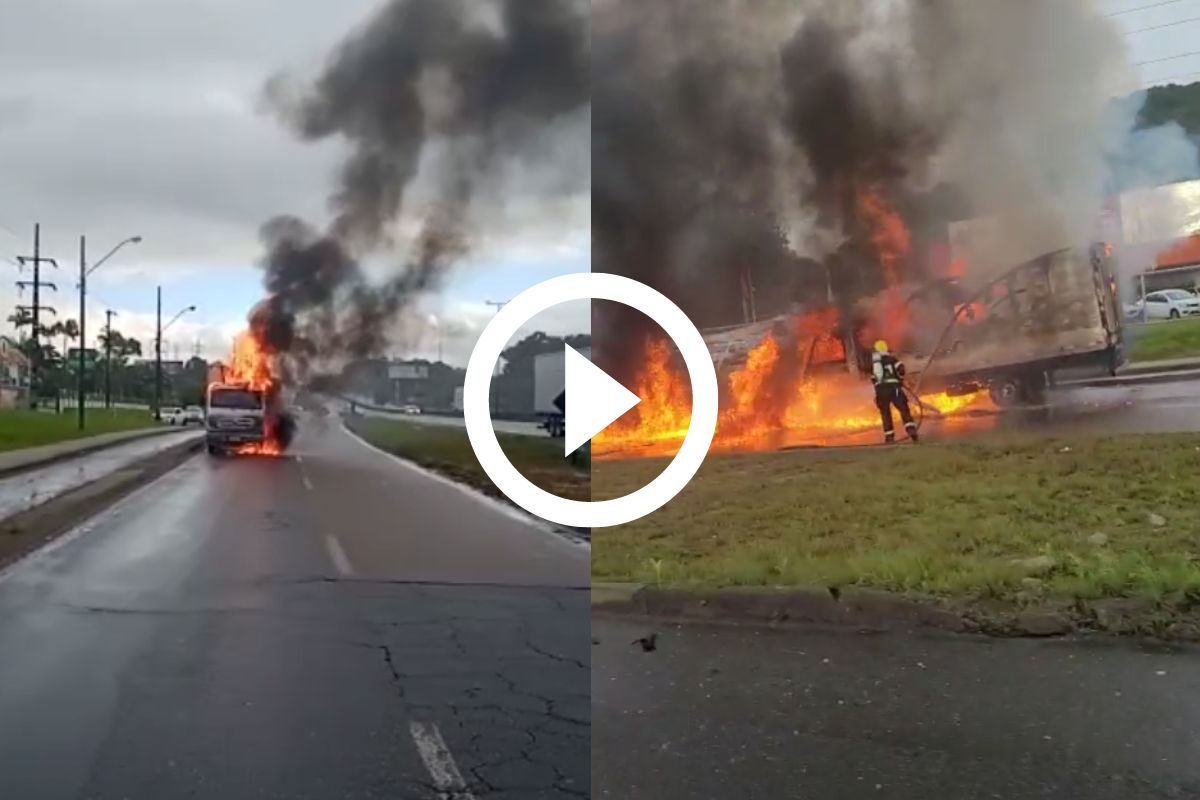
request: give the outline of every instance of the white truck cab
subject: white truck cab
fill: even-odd
[[[242,445],[262,443],[265,437],[265,394],[261,391],[255,390],[242,383],[213,383],[208,386],[205,420],[207,449],[210,454],[222,453]]]

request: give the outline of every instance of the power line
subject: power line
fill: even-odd
[[[1135,12],[1176,4],[1185,0],[1164,0],[1161,2],[1109,13],[1104,15],[1106,17],[1113,17]]]
[[[1181,25],[1200,21],[1200,17],[1196,17],[1158,25],[1125,32],[1124,35],[1132,35],[1169,28]]]
[[[1143,66],[1195,56],[1200,55],[1200,51],[1191,51],[1193,52],[1184,53],[1137,63],[1132,66]]]

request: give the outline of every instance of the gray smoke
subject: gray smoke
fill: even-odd
[[[1008,264],[1091,238],[1103,193],[1115,183],[1145,185],[1196,173],[1196,150],[1176,127],[1136,131],[1138,105],[1113,101],[1134,85],[1122,38],[1096,1],[1086,0],[967,2],[960,0],[658,0],[606,0],[595,7],[594,268],[631,275],[671,295],[700,325],[737,322],[741,314],[738,275],[751,264],[763,303],[821,299],[828,278],[842,295],[868,295],[882,288],[880,261],[854,204],[865,187],[901,213],[914,231],[981,215],[1005,216],[1003,246],[990,257]],[[594,324],[598,357],[617,372],[639,357],[636,318],[604,306]],[[916,255],[901,267],[903,278],[917,278],[922,267]],[[602,336],[605,330],[622,330],[622,340]]]
[[[577,140],[586,134],[590,79],[589,7],[586,0],[392,0],[339,46],[312,85],[298,88],[292,79],[276,76],[265,88],[269,106],[305,140],[339,139],[349,150],[331,198],[332,221],[324,231],[289,215],[270,220],[262,230],[268,320],[259,321],[270,348],[302,362],[379,354],[386,342],[390,325],[421,293],[436,290],[450,269],[468,253],[479,225],[503,214],[505,195],[569,193],[587,185],[587,166],[579,162]],[[384,282],[371,281],[361,264],[363,258],[382,253],[399,261]]]

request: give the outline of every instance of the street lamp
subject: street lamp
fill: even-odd
[[[128,237],[117,244],[92,266],[88,267],[86,261],[86,236],[80,235],[79,272],[79,346],[77,366],[78,416],[78,429],[83,430],[85,426],[85,394],[84,383],[86,340],[86,289],[87,277],[124,246],[142,242],[142,236]]]
[[[161,351],[162,345],[162,334],[185,313],[197,310],[195,305],[190,305],[178,311],[164,327],[162,323],[162,297],[161,286],[157,286],[157,316],[155,350],[155,417],[156,421],[161,421],[162,371]]]

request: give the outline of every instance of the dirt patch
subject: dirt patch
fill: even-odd
[[[1178,641],[1200,641],[1200,595],[1179,592],[1157,600],[1134,598],[1044,601],[1024,606],[993,601],[973,603],[960,599],[906,597],[878,590],[821,588],[695,590],[603,585],[593,587],[593,610],[603,613],[631,614],[671,620],[722,621],[772,625],[821,624],[853,627],[860,630],[927,629],[1011,637],[1047,637],[1090,632]]]

